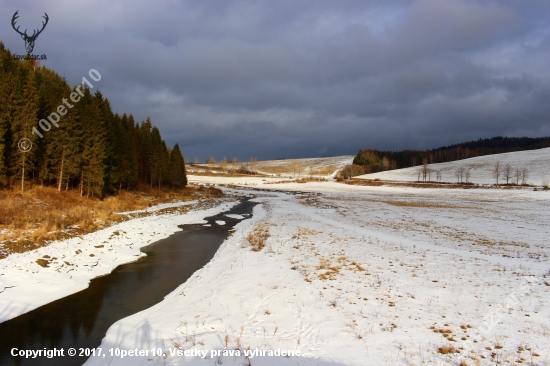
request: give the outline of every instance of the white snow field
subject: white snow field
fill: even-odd
[[[506,183],[503,175],[505,166],[509,163],[512,171],[512,178],[510,183],[518,182],[514,176],[517,170],[521,171],[524,167],[527,172],[526,183],[536,185],[547,185],[550,181],[550,148],[524,151],[490,155],[455,161],[446,163],[430,164],[428,168],[432,170],[431,176],[431,180],[436,181],[436,170],[441,171],[441,181],[446,182],[457,182],[455,174],[458,168],[470,169],[470,182],[480,184],[495,184],[496,180],[493,173],[495,163],[499,161],[501,168],[501,173],[499,179],[499,183]],[[363,179],[378,179],[386,181],[417,181],[419,178],[419,172],[422,168],[420,165],[415,167],[407,168],[363,175],[356,177]]]
[[[157,305],[119,321],[110,328],[101,345],[103,350],[119,349],[119,355],[88,359],[87,365],[359,365],[473,365],[550,365],[550,192],[546,191],[480,189],[475,190],[353,186],[332,182],[269,184],[264,182],[255,190],[251,178],[239,184],[243,187],[225,191],[255,194],[257,203],[252,219],[239,223],[211,261]],[[247,237],[260,229],[270,234],[262,250],[253,252]],[[144,350],[142,356],[121,357],[122,353]],[[281,350],[291,353],[290,357],[277,356]],[[190,182],[210,178],[189,176]],[[152,348],[162,355],[150,354]]]
[[[302,176],[332,176],[336,171],[341,169],[347,164],[351,164],[355,156],[349,155],[344,156],[317,158],[290,159],[259,161],[254,163],[252,170],[254,170],[264,174],[277,174],[288,177],[301,175]]]

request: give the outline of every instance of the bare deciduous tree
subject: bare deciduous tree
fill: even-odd
[[[299,177],[300,176],[301,168],[301,162],[298,160],[293,160],[291,164],[293,171],[294,178],[296,178],[296,177],[297,172]]]
[[[459,183],[463,182],[464,174],[465,172],[465,168],[463,167],[458,167],[455,172],[455,176],[457,179],[457,183]]]
[[[257,162],[257,157],[252,157],[254,156],[250,157],[249,169],[253,171],[255,170]]]
[[[522,182],[523,186],[524,185],[526,184],[526,180],[528,176],[528,172],[526,168],[523,168],[521,172]]]
[[[426,180],[428,173],[429,168],[428,167],[428,162],[427,158],[424,158],[423,160],[422,173],[423,181],[427,181]]]
[[[206,159],[205,163],[208,164],[216,164],[216,161],[214,157],[209,157],[211,158]]]
[[[503,176],[505,180],[506,178],[506,184],[508,184],[511,177],[511,174],[512,170],[510,164],[506,164],[504,167],[503,172]]]
[[[199,159],[196,155],[194,159],[194,164],[199,164]]]
[[[220,160],[219,165],[222,171],[225,173],[227,172],[228,164],[229,163],[227,157],[224,156],[222,160]]]
[[[521,170],[518,168],[517,167],[514,171],[514,177],[516,181],[516,185],[519,185],[519,181],[521,177]]]
[[[499,161],[497,161],[493,166],[493,176],[496,180],[496,184],[498,185],[499,179],[501,172],[501,166]]]
[[[466,183],[470,183],[471,172],[471,168],[467,167],[469,168],[465,168],[464,175],[464,180]]]
[[[355,176],[361,175],[365,173],[364,168],[360,166],[352,164],[348,164],[346,165],[345,165],[341,172],[345,179],[350,179]]]
[[[382,160],[383,171],[384,170],[389,170],[391,168],[391,164],[390,160],[386,157],[384,156]]]

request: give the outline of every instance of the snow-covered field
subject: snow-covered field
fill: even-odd
[[[289,176],[296,177],[300,174],[303,176],[328,176],[333,175],[336,171],[341,169],[347,164],[351,164],[354,158],[351,154],[346,156],[318,158],[289,159],[279,160],[259,161],[254,164],[253,170],[266,174],[279,174],[282,176]]]
[[[535,191],[432,189],[350,186],[333,182],[270,184],[262,183],[261,191],[243,187],[238,191],[254,193],[261,204],[255,208],[253,218],[240,223],[210,263],[156,306],[124,319],[112,326],[102,344],[103,349],[141,350],[160,349],[163,356],[91,358],[86,365],[134,365],[138,364],[187,365],[388,365],[458,365],[462,359],[469,365],[519,364],[550,365],[550,226],[550,191]],[[247,236],[259,228],[270,233],[263,251],[252,251]],[[257,355],[279,349],[295,353],[291,357]],[[245,359],[245,351],[255,357]]]
[[[330,177],[347,164],[351,164],[354,158],[351,154],[345,156],[313,158],[270,160],[263,161],[238,163],[237,165],[229,164],[227,169],[232,170],[237,169],[241,164],[245,164],[249,170],[268,176],[273,176],[285,178],[293,178],[313,176],[316,177]],[[193,174],[193,172],[210,174],[214,176],[219,176],[223,175],[220,170],[204,169],[207,168],[220,168],[219,164],[191,166],[187,168],[188,174]]]
[[[243,176],[241,177],[229,177],[207,176],[196,176],[188,175],[188,181],[193,183],[214,185],[219,184],[227,185],[246,186],[262,186],[267,184],[271,185],[284,182],[290,182],[295,181],[289,178],[271,177]]]
[[[503,175],[505,166],[509,164],[511,168],[512,178],[510,183],[517,181],[515,175],[518,169],[521,172],[525,167],[527,174],[526,179],[526,183],[536,185],[547,185],[550,181],[550,148],[484,156],[445,163],[428,165],[431,170],[431,180],[435,181],[437,177],[436,171],[440,171],[441,175],[441,181],[448,182],[457,182],[456,172],[459,168],[470,169],[470,174],[469,181],[473,183],[484,184],[493,184],[497,182],[494,176],[494,166],[496,162],[500,162],[501,170],[499,183],[506,183]],[[370,179],[377,179],[389,181],[417,181],[419,178],[419,171],[423,168],[420,166],[394,170],[358,176],[357,178]],[[520,177],[519,183],[523,182]]]

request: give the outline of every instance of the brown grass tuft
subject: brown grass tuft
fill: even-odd
[[[438,348],[438,353],[442,354],[446,354],[459,353],[460,351],[453,346],[451,345],[447,345]]]
[[[270,235],[269,232],[269,226],[264,224],[255,227],[246,237],[247,240],[251,246],[251,251],[261,251],[265,246],[265,244]]]

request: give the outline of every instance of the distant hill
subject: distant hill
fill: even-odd
[[[499,163],[502,171],[499,175],[499,184],[507,183],[506,176],[506,167],[510,166],[509,183],[518,184],[548,185],[550,181],[550,148],[539,149],[499,154],[494,154],[449,162],[427,165],[427,181],[455,182],[466,182],[480,184],[496,184],[495,169],[495,163]],[[379,179],[385,181],[396,181],[407,182],[424,180],[422,175],[423,167],[410,167],[405,168],[363,175],[356,177],[362,179]]]
[[[380,151],[372,149],[360,150],[354,159],[352,164],[362,166],[367,174],[388,170],[398,169],[421,165],[425,162],[429,164],[442,163],[488,155],[545,148],[550,146],[550,137],[533,138],[523,137],[495,137],[491,138],[461,143],[429,150]]]

